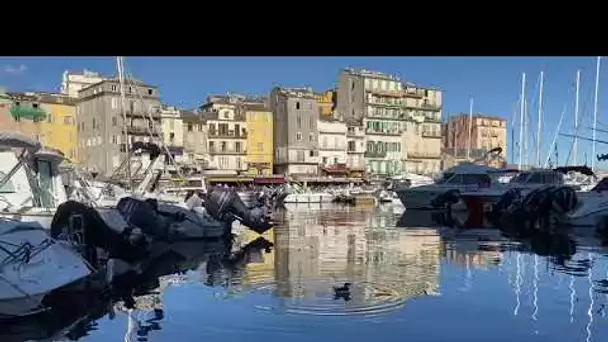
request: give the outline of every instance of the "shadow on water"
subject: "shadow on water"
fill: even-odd
[[[608,267],[604,250],[571,232],[549,235],[517,235],[505,229],[456,229],[447,227],[440,213],[404,211],[389,204],[378,207],[298,206],[277,213],[275,227],[261,236],[246,230],[238,231],[234,242],[183,243],[158,253],[139,270],[131,270],[116,278],[112,287],[92,286],[86,291],[54,294],[51,298],[53,310],[33,319],[0,325],[0,341],[49,340],[62,339],[88,341],[198,341],[202,340],[241,341],[246,338],[287,339],[293,342],[327,339],[401,341],[406,338],[418,341],[464,340],[469,341],[599,341],[607,339]]]

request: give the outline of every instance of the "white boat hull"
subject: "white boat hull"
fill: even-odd
[[[285,198],[284,203],[298,204],[299,203],[330,203],[334,200],[335,196],[331,194],[327,193],[323,193],[315,194],[316,193],[308,194],[303,194],[290,194]]]
[[[4,249],[0,251],[0,260],[5,260],[0,267],[0,311],[0,315],[11,316],[21,316],[26,315],[37,309],[43,297],[50,292],[65,286],[89,276],[92,272],[80,255],[64,243],[51,239],[48,233],[37,224],[2,220],[0,224],[0,240],[3,244]],[[25,249],[29,249],[29,253],[19,253]]]
[[[40,224],[44,228],[50,230],[51,225],[56,209],[33,207],[19,212],[0,212],[0,218],[2,218],[24,222],[34,222]]]

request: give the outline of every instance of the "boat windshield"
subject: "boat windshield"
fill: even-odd
[[[443,173],[441,177],[434,182],[437,184],[443,184],[445,183],[449,180],[454,176],[454,173],[452,172],[445,172],[447,173]]]
[[[528,178],[530,175],[531,174],[527,172],[523,172],[514,177],[510,180],[510,183],[525,183]]]
[[[553,172],[523,172],[511,179],[510,183],[517,184],[563,184],[563,175],[559,173]]]
[[[0,193],[15,193],[15,187],[11,179],[7,179],[5,183],[0,186]],[[6,174],[0,171],[0,181],[2,181],[6,176]]]

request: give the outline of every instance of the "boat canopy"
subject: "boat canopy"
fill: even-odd
[[[37,151],[41,148],[41,144],[37,141],[19,133],[13,132],[0,132],[0,147],[17,148],[22,148],[27,149],[33,151]]]
[[[61,162],[66,159],[64,153],[57,149],[48,147],[43,147],[43,148],[39,150],[35,153],[35,157],[38,158],[53,161]]]

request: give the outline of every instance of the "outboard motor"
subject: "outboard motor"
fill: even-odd
[[[270,229],[273,225],[265,213],[264,208],[259,208],[249,209],[242,201],[234,190],[216,187],[211,192],[207,194],[207,198],[205,201],[205,210],[214,218],[221,221],[228,221],[237,220],[250,228],[260,234]]]

